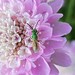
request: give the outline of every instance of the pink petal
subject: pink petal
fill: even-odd
[[[40,3],[48,1],[46,0],[35,0],[37,4],[37,7]]]
[[[58,12],[59,10],[62,6],[64,2],[64,0],[53,0],[55,1],[48,3],[50,4],[52,8],[54,13]]]
[[[37,8],[36,1],[34,0],[32,1],[34,2],[32,12],[33,12],[32,16],[34,16],[37,12]]]
[[[57,68],[51,63],[49,63],[50,69],[51,67],[50,75],[59,75],[59,72]]]
[[[60,22],[55,23],[52,27],[53,27],[53,36],[56,37],[65,35],[69,33],[70,33],[72,28],[71,27],[68,23]]]
[[[18,73],[16,74],[23,74],[27,71],[25,70],[26,60],[23,60],[22,62],[21,60],[21,64],[20,67],[19,67],[14,70]]]
[[[40,14],[38,13],[45,14],[47,11],[49,14],[49,15],[53,13],[52,8],[46,3],[42,3],[38,6],[38,10],[37,8],[38,12],[36,13]]]
[[[39,27],[38,30],[39,31],[38,36],[39,40],[47,40],[47,39],[52,37],[52,28],[48,26],[43,25]]]
[[[16,68],[15,70],[17,74],[24,74],[29,71],[31,70],[31,62],[28,60],[22,60],[21,63],[20,67]]]
[[[25,69],[26,71],[30,71],[31,69],[31,65],[30,61],[27,60],[25,65]]]
[[[49,75],[50,71],[50,68],[47,63],[43,57],[41,57],[36,61],[35,62],[36,67],[32,69],[32,71],[33,75]]]
[[[49,56],[53,54],[54,52],[54,50],[52,49],[46,49],[48,48],[44,49],[43,57],[44,56]]]
[[[37,4],[37,7],[41,2],[41,0],[35,0]]]
[[[47,0],[41,0],[41,2],[47,2]]]
[[[25,9],[27,12],[31,12],[33,7],[33,1],[31,0],[25,0],[24,4],[25,8]]]
[[[49,50],[48,51],[52,49],[57,49],[62,47],[66,42],[66,38],[61,38],[61,40],[58,40],[58,38],[53,40],[48,40],[44,43],[45,49],[45,50]],[[60,39],[60,38],[59,37],[59,39]]]
[[[67,67],[71,65],[71,60],[69,56],[63,52],[55,52],[52,56],[51,58],[53,63],[60,66]]]
[[[53,23],[59,20],[63,15],[64,14],[53,14],[49,17],[48,21],[49,23]]]

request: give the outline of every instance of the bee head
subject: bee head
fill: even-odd
[[[38,30],[34,29],[33,28],[32,33],[37,33],[37,31]]]

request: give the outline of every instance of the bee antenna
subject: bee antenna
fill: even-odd
[[[35,30],[37,26],[40,20],[38,20],[35,26]]]
[[[31,25],[27,23],[27,24],[30,28],[32,31],[33,29]]]

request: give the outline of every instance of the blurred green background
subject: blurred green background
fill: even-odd
[[[72,29],[71,33],[66,36],[68,40],[75,40],[75,0],[64,0],[64,4],[62,8],[61,8],[59,12],[64,14],[63,18],[59,19],[64,22],[68,22],[72,27]]]

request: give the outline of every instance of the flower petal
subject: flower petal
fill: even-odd
[[[39,27],[38,30],[39,31],[38,36],[39,40],[48,40],[46,39],[51,38],[52,34],[52,28],[49,26],[47,26],[43,25]]]
[[[44,49],[43,57],[44,56],[49,56],[53,54],[54,52],[54,50],[52,49],[46,49],[48,48]]]
[[[41,2],[41,0],[35,0],[37,4],[37,7]]]
[[[69,56],[63,52],[55,52],[52,56],[51,58],[53,63],[60,66],[67,67],[71,65],[71,60]]]
[[[37,4],[37,7],[40,3],[47,2],[47,0],[46,0],[35,0]]]
[[[31,12],[33,7],[33,1],[31,0],[25,0],[24,4],[25,8],[25,9],[27,12]]]
[[[50,71],[50,69],[47,63],[43,57],[41,57],[36,61],[35,62],[36,67],[32,69],[32,71],[33,75],[49,75]]]
[[[24,74],[26,70],[25,71],[25,67],[26,63],[25,65],[26,61],[27,60],[23,60],[22,62],[21,60],[21,64],[20,67],[16,68],[15,71],[19,74]]]
[[[51,69],[50,74],[51,75],[59,75],[59,71],[58,70],[52,63],[48,63]]]
[[[41,2],[47,2],[47,0],[41,0]]]
[[[37,8],[36,1],[34,0],[32,1],[34,2],[32,12],[33,12],[32,16],[34,16],[37,12]]]
[[[60,19],[63,15],[64,14],[52,14],[48,19],[49,24],[50,23],[54,23]]]
[[[62,47],[65,43],[66,42],[66,38],[59,38],[60,39],[62,40],[58,40],[58,38],[57,39],[51,40],[49,40],[45,41],[44,46],[45,46],[45,50],[57,49]]]
[[[38,9],[37,13],[40,14],[38,13],[45,14],[47,11],[49,14],[49,15],[53,13],[52,8],[46,3],[42,3],[38,6],[37,11]]]
[[[52,8],[54,13],[58,12],[59,10],[62,6],[64,2],[64,0],[54,0],[53,2],[49,2],[49,4],[50,4]]]
[[[63,36],[69,33],[70,33],[71,29],[72,29],[70,25],[67,23],[62,22],[58,22],[56,23],[52,26],[53,28],[53,35],[54,37]]]
[[[20,67],[14,69],[16,70],[13,72],[15,72],[19,75],[22,74],[20,75],[24,74],[25,75],[25,73],[31,70],[31,62],[28,60],[22,60],[21,63]]]

